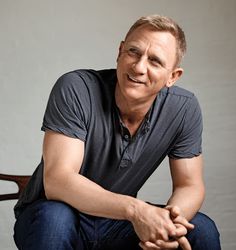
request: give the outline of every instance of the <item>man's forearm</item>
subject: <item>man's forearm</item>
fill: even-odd
[[[64,202],[72,206],[81,212],[96,216],[98,216],[115,219],[129,219],[132,215],[133,211],[137,205],[137,203],[143,203],[141,201],[129,196],[117,194],[104,189],[100,186],[83,176],[78,174],[65,173],[62,175],[58,174],[57,176],[52,178],[48,177],[48,181],[46,176],[44,183],[46,196],[49,199],[59,200]]]
[[[195,185],[197,186],[192,185],[194,186],[181,187],[177,187],[168,201],[167,205],[178,206],[180,209],[181,213],[187,220],[191,220],[194,216],[199,210],[203,202],[205,196],[205,192],[204,185]]]
[[[69,174],[60,176],[60,174],[53,178],[46,175],[44,179],[45,192],[48,199],[59,200],[69,204],[81,212],[96,216],[98,216],[115,219],[122,219],[129,220],[133,225],[135,231],[142,242],[150,241],[155,242],[159,239],[167,241],[169,237],[176,235],[176,228],[170,217],[170,213],[168,210],[150,205],[143,201],[126,195],[117,194],[106,190],[83,176],[77,174],[73,174]]]

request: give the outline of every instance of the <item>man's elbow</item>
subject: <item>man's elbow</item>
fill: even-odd
[[[57,176],[56,176],[49,172],[45,173],[44,174],[43,183],[44,187],[45,195],[48,200],[60,200],[60,178]]]

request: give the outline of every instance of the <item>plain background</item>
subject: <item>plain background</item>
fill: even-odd
[[[57,78],[62,74],[68,71],[80,68],[91,68],[98,69],[115,67],[119,43],[124,37],[128,29],[135,20],[141,16],[156,13],[169,16],[176,20],[185,30],[188,44],[188,52],[182,64],[186,72],[178,84],[194,92],[198,97],[203,111],[204,123],[203,145],[205,162],[205,179],[207,190],[207,195],[202,210],[215,220],[221,233],[222,249],[227,250],[236,250],[236,209],[235,163],[236,133],[236,106],[235,95],[236,87],[235,83],[236,73],[235,66],[236,54],[235,50],[236,40],[235,26],[236,22],[236,0],[200,0],[196,1],[184,0],[100,0],[96,1],[88,0],[70,0],[66,1],[58,0],[47,1],[21,0],[0,0],[0,136],[0,172],[15,174],[31,174],[40,160],[43,135],[40,129],[45,108],[49,93]],[[140,192],[139,197],[143,199],[158,202],[166,202],[171,190],[171,186],[167,162],[166,160],[144,186]],[[0,249],[5,250],[16,249],[12,239],[14,219],[13,212],[14,201],[0,202]],[[11,192],[16,190],[16,185],[0,182],[1,192]]]

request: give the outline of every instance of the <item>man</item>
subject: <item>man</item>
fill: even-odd
[[[213,221],[206,216],[198,212],[204,199],[204,186],[202,172],[201,139],[202,125],[201,112],[196,97],[186,90],[173,86],[183,73],[180,63],[186,49],[184,33],[174,21],[165,17],[155,15],[141,18],[133,25],[120,45],[116,70],[79,70],[65,74],[57,81],[50,95],[42,127],[45,132],[43,147],[43,158],[21,198],[15,208],[16,217],[15,234],[15,241],[19,249],[131,249],[175,249],[179,247],[185,250],[191,249],[220,250],[219,236]],[[156,206],[136,198],[137,192],[166,156],[168,156],[173,184],[173,192],[166,206]]]

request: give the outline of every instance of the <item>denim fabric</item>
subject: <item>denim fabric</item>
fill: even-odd
[[[192,250],[219,250],[221,249],[220,242],[220,235],[214,222],[214,221],[204,214],[199,212],[196,215],[190,222],[195,225],[195,228],[187,234],[187,237],[192,247]]]
[[[21,250],[102,250],[138,250],[142,249],[138,246],[139,240],[133,229],[132,225],[129,221],[123,220],[117,220],[109,219],[87,215],[80,213],[76,210],[62,202],[54,201],[39,200],[27,207],[17,220],[14,228],[15,232],[14,237],[17,247]],[[195,224],[195,229],[190,232],[187,236],[189,240],[193,250],[220,250],[219,234],[213,221],[202,213],[198,213],[193,219],[191,223]]]

